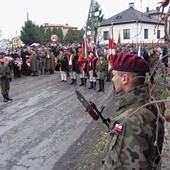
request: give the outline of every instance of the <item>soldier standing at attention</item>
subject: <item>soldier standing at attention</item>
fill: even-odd
[[[147,83],[146,85],[145,76],[146,72],[149,72],[149,67],[147,63],[143,58],[139,57],[135,54],[130,54],[126,52],[122,53],[118,53],[114,56],[113,61],[113,68],[112,72],[113,76],[112,80],[114,84],[116,92],[116,103],[115,105],[116,109],[115,113],[112,113],[112,127],[110,131],[111,139],[108,149],[107,155],[103,161],[102,170],[144,170],[149,170],[156,169],[160,159],[163,144],[164,134],[164,121],[160,115],[159,116],[160,112],[163,116],[165,110],[163,103],[159,104],[164,107],[159,108],[159,114],[156,104],[149,104],[149,89]]]
[[[4,102],[8,102],[8,101],[13,99],[9,98],[9,95],[10,83],[12,79],[10,67],[9,67],[8,63],[5,63],[4,60],[3,56],[0,56],[0,80],[1,92],[3,96],[4,100]]]
[[[88,75],[90,83],[90,85],[89,89],[93,89],[96,90],[96,76],[97,78],[95,67],[96,69],[96,65],[98,58],[97,58],[95,53],[93,52],[95,51],[91,51],[90,50],[89,55],[86,61],[86,71]]]

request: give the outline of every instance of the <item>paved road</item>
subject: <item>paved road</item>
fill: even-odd
[[[65,154],[69,148],[81,135],[92,119],[88,114],[84,112],[85,110],[78,101],[76,97],[75,90],[76,89],[82,92],[88,101],[92,99],[100,107],[110,95],[112,88],[111,82],[106,82],[106,91],[102,93],[83,87],[73,85],[69,85],[69,82],[60,82],[59,74],[56,73],[52,75],[42,75],[35,77],[23,77],[20,79],[13,80],[11,83],[10,97],[14,98],[12,102],[4,103],[2,97],[0,97],[0,170],[51,170],[61,156]]]

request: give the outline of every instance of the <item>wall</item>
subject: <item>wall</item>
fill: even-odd
[[[156,25],[152,24],[137,23],[134,23],[130,24],[125,24],[117,25],[113,25],[113,35],[115,43],[117,43],[119,32],[120,32],[121,39],[121,43],[123,44],[132,43],[158,43],[157,34],[154,33],[155,30],[157,30],[156,27]],[[98,32],[100,36],[100,39],[102,39],[100,42],[101,44],[106,43],[104,44],[108,44],[108,40],[103,40],[103,33],[104,31],[108,31],[111,30],[111,26],[105,26],[107,27],[102,27],[98,28]],[[125,29],[130,29],[130,39],[126,40],[123,39],[123,30]],[[159,28],[161,35],[159,36],[163,37],[164,33],[164,26],[160,25],[159,26],[158,30]],[[144,39],[144,29],[148,29],[148,39]]]

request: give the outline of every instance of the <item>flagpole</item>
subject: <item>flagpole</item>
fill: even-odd
[[[112,31],[111,29],[112,33],[112,39],[113,37],[113,21],[111,21],[111,27]]]
[[[84,53],[86,59],[87,57],[87,47],[86,36],[86,32],[84,35]]]

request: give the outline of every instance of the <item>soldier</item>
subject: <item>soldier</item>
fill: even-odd
[[[80,45],[77,49],[78,62],[77,63],[79,67],[80,76],[80,80],[81,82],[79,86],[86,86],[86,83],[87,77],[85,73],[85,70],[84,70],[86,66],[86,60],[85,56],[84,47],[83,49]]]
[[[111,131],[110,130],[111,140],[110,145],[108,149],[108,153],[103,162],[102,170],[109,169],[120,170],[125,169],[132,170],[132,169],[136,170],[143,169],[147,170],[156,169],[160,159],[163,144],[164,134],[164,122],[162,118],[159,114],[163,114],[165,110],[164,107],[160,108],[159,113],[158,112],[158,108],[153,104],[149,104],[149,89],[147,84],[145,84],[145,74],[149,71],[149,67],[147,63],[143,58],[139,57],[135,54],[130,54],[125,52],[123,53],[118,53],[114,56],[113,61],[113,68],[112,72],[113,76],[112,80],[114,84],[116,92],[116,111],[112,114],[113,118]]]
[[[98,91],[100,92],[104,92],[104,82],[107,71],[107,63],[102,53],[101,55],[100,53],[99,58],[96,64],[96,71],[99,83],[99,87]]]
[[[88,75],[90,83],[90,85],[89,89],[94,89],[95,91],[96,87],[96,76],[97,78],[95,67],[96,69],[96,63],[98,59],[97,59],[96,55],[92,50],[91,52],[90,50],[89,55],[86,61],[86,71]]]
[[[61,78],[61,82],[67,82],[67,73],[69,70],[69,66],[67,57],[66,50],[64,48],[60,48],[59,51],[59,55],[57,57],[57,64],[61,65],[59,67]]]
[[[4,60],[3,56],[0,56],[0,78],[1,92],[3,96],[4,100],[4,102],[8,102],[8,101],[13,99],[9,98],[9,95],[10,83],[12,79],[10,67],[9,67],[8,63],[5,63]]]
[[[68,48],[68,53],[67,58],[68,56],[69,69],[69,73],[71,81],[70,86],[72,84],[76,85],[77,84],[76,81],[77,79],[78,65],[77,66],[78,56],[74,53],[76,53],[75,49],[71,48],[69,50]]]
[[[53,49],[49,47],[47,51],[46,62],[46,68],[45,66],[47,73],[49,70],[50,74],[54,74],[55,64],[55,58],[54,54],[52,50]]]
[[[38,76],[39,75],[38,72],[38,63],[37,65],[38,61],[37,63],[38,57],[38,56],[36,52],[35,53],[35,49],[31,48],[30,50],[31,56],[30,55],[31,64],[30,62],[31,74],[33,76]]]

